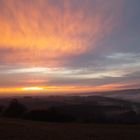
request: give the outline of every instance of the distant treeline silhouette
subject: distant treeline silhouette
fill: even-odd
[[[71,122],[96,123],[140,123],[140,112],[137,112],[131,108],[127,108],[127,109],[123,107],[109,106],[107,107],[99,105],[90,105],[86,104],[74,105],[68,105],[54,106],[47,109],[42,110],[36,109],[38,110],[34,110],[28,111],[27,107],[23,104],[19,103],[20,102],[16,99],[12,99],[14,100],[11,100],[8,106],[9,107],[0,106],[0,110],[1,116],[6,117],[16,118],[20,118],[24,119],[40,121],[53,122]],[[123,110],[123,113],[114,114],[110,114],[109,111],[110,110],[116,110],[122,112]]]

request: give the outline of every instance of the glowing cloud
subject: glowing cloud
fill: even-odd
[[[111,32],[114,26],[117,19],[118,12],[115,11],[116,7],[116,3],[118,6],[120,2],[109,1],[101,3],[87,0],[81,1],[77,4],[78,0],[77,1],[71,0],[54,0],[56,1],[48,0],[28,0],[30,1],[24,0],[12,0],[4,1],[6,0],[1,0],[0,19],[0,49],[4,47],[7,48],[8,54],[1,57],[1,61],[20,63],[28,63],[36,65],[45,64],[49,66],[57,65],[60,63],[63,65],[63,61],[61,58],[61,62],[56,62],[60,57],[68,55],[75,55],[83,53],[88,50],[92,48],[96,47],[97,43],[106,35]],[[114,12],[106,16],[112,7],[114,8]],[[87,8],[92,5],[89,9]]]
[[[32,93],[37,91],[42,93],[47,92],[53,92],[57,91],[64,92],[69,91],[73,92],[78,91],[95,91],[119,89],[126,87],[129,88],[130,84],[138,87],[140,79],[139,74],[140,65],[139,36],[139,12],[139,7],[135,9],[128,0],[0,0],[0,80],[0,93],[17,92],[23,93],[28,92]],[[133,34],[127,38],[128,31],[130,35],[133,32],[138,34]],[[134,4],[139,5],[135,0]],[[125,21],[121,27],[121,25],[123,20]],[[131,23],[135,21],[134,25]]]

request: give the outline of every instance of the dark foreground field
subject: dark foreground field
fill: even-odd
[[[10,119],[5,119],[1,118],[0,121],[0,140],[140,140],[140,125],[116,125],[96,124],[92,124],[68,123],[52,123],[38,122],[22,120]]]

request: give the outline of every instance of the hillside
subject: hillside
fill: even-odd
[[[85,122],[108,123],[139,123],[140,125],[140,104],[138,103],[122,100],[115,98],[106,97],[98,96],[55,96],[51,96],[44,98],[40,97],[36,98],[37,97],[31,98],[18,98],[18,100],[13,99],[13,100],[8,98],[2,99],[0,101],[2,109],[1,114],[2,116],[9,117],[17,117],[26,119],[39,121],[56,122]],[[17,115],[18,111],[16,110],[20,108],[20,107],[26,110],[24,113]],[[8,109],[8,103],[12,107]]]
[[[90,124],[70,123],[64,123],[66,124],[58,123],[53,123],[37,122],[21,120],[9,119],[5,119],[1,118],[0,121],[0,139],[3,140],[139,140],[140,138],[140,132],[139,134],[140,125],[114,125]]]

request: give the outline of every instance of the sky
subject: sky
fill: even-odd
[[[101,91],[116,90],[134,88],[140,88],[140,0],[0,0],[0,94],[5,95],[9,93],[15,93],[19,94],[28,93],[41,93],[45,94],[50,93],[57,93],[61,92],[65,93],[74,92],[84,92]]]

